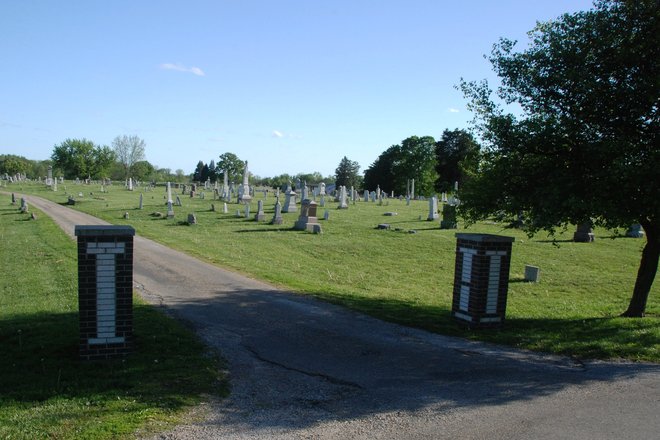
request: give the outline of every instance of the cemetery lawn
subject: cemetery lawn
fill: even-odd
[[[25,439],[48,438],[126,438],[160,431],[182,421],[190,409],[210,394],[225,395],[228,387],[219,372],[221,368],[218,356],[208,351],[195,336],[178,322],[136,298],[134,308],[135,353],[123,359],[103,362],[79,361],[78,356],[77,263],[76,244],[44,214],[35,210],[39,220],[33,221],[7,203],[0,207],[0,235],[2,239],[0,291],[0,346],[3,352],[0,367],[0,438]]]
[[[583,358],[614,359],[660,362],[660,279],[656,280],[649,297],[646,317],[641,319],[620,318],[630,299],[645,240],[617,236],[611,231],[597,229],[595,243],[572,243],[573,228],[552,238],[540,234],[530,239],[522,232],[494,222],[480,223],[465,229],[459,221],[459,230],[440,230],[438,221],[426,221],[429,202],[390,200],[382,206],[372,202],[349,203],[349,209],[339,210],[333,200],[318,208],[318,217],[324,234],[313,234],[291,230],[299,213],[283,213],[284,223],[280,226],[254,222],[258,200],[264,198],[258,191],[251,204],[251,219],[237,218],[237,211],[244,212],[242,205],[228,203],[228,213],[223,213],[223,202],[213,199],[213,191],[206,191],[206,199],[192,198],[173,188],[173,197],[179,195],[183,207],[174,206],[175,219],[159,218],[155,213],[166,213],[164,185],[150,192],[141,187],[132,193],[116,183],[101,194],[99,185],[82,185],[67,182],[59,185],[59,192],[52,192],[41,184],[13,184],[6,191],[27,192],[64,204],[67,199],[65,193],[73,194],[77,201],[74,207],[115,224],[131,224],[139,234],[217,265],[261,279],[295,292],[310,295],[386,320],[443,334]],[[457,325],[450,317],[454,275],[456,232],[478,232],[514,236],[506,322],[502,330],[468,330]],[[539,266],[541,272],[539,284],[523,282],[525,264]],[[274,210],[274,197],[271,192],[264,204],[267,219],[271,220]],[[185,223],[187,214],[195,212],[199,224],[190,226]],[[391,230],[374,229],[380,223],[390,223]],[[140,192],[144,193],[144,209],[138,210]],[[323,220],[324,209],[329,209],[330,220]],[[385,216],[385,212],[397,212],[397,216]],[[130,219],[122,218],[127,211]]]

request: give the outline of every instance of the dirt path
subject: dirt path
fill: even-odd
[[[228,361],[232,392],[229,398],[209,405],[207,420],[180,426],[157,437],[169,439],[295,439],[299,438],[422,439],[452,438],[471,439],[569,439],[654,439],[660,431],[660,365],[607,362],[580,363],[567,358],[537,354],[450,338],[379,321],[345,309],[278,290],[272,286],[205,263],[141,237],[136,237],[134,261],[136,287],[147,300],[164,305],[176,316],[190,322],[203,340],[220,351]],[[60,205],[27,195],[28,202],[52,217],[72,236],[74,224],[101,224],[105,222]]]

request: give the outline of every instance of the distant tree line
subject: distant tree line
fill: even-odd
[[[440,140],[436,142],[432,136],[413,136],[403,140],[400,144],[393,145],[386,150],[365,170],[364,179],[364,189],[374,190],[379,186],[384,192],[399,194],[407,194],[409,181],[415,180],[415,194],[424,195],[430,195],[436,192],[451,191],[456,181],[461,185],[477,171],[480,155],[480,146],[469,132],[459,129],[444,131]]]
[[[217,163],[212,159],[208,164],[201,160],[197,164],[196,168],[192,174],[192,180],[198,182],[205,182],[208,180],[213,183],[223,181],[225,171],[227,174],[229,182],[240,183],[243,177],[245,162],[232,152],[227,152],[220,155]],[[249,180],[252,185],[276,188],[285,188],[290,184],[295,187],[298,180],[312,184],[323,182],[329,183],[335,181],[335,176],[324,176],[320,173],[315,171],[311,173],[299,173],[295,175],[291,175],[286,173],[271,177],[262,177],[250,174]]]
[[[183,182],[189,179],[180,169],[173,172],[168,168],[158,168],[145,160],[145,141],[136,136],[125,136],[118,136],[113,140],[112,147],[98,145],[87,139],[67,139],[61,143],[54,146],[52,154],[49,160],[33,160],[17,155],[0,155],[0,175],[7,174],[11,176],[19,173],[31,179],[45,178],[48,173],[48,167],[53,167],[53,176],[61,176],[67,179],[86,178],[97,179],[108,178],[112,180],[123,180],[129,177],[143,181],[164,181]]]

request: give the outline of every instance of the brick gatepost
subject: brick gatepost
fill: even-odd
[[[131,226],[100,225],[75,225],[78,247],[78,287],[79,297],[80,357],[85,360],[104,359],[128,354],[132,347],[133,326],[132,307],[133,277],[133,238],[136,232]]]
[[[514,238],[487,234],[479,234],[457,233],[456,255],[452,310],[451,315],[458,321],[472,328],[499,327],[503,324],[505,316],[509,278],[511,251]]]

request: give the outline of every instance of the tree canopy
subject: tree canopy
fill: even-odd
[[[112,145],[114,151],[118,162],[123,166],[125,173],[124,179],[132,175],[132,169],[135,163],[145,160],[145,149],[146,145],[144,140],[135,135],[121,135],[123,136],[118,136],[113,140]]]
[[[557,228],[586,222],[611,228],[626,228],[633,223],[641,223],[647,238],[631,301],[625,316],[642,316],[658,265],[660,254],[660,152],[658,145],[660,89],[660,9],[656,0],[624,1],[598,1],[593,10],[564,15],[553,21],[538,24],[530,34],[531,44],[522,52],[515,52],[516,42],[504,39],[494,46],[490,60],[502,83],[497,95],[506,104],[517,104],[521,111],[516,115],[506,111],[491,99],[491,91],[486,82],[462,82],[461,87],[468,99],[486,148],[480,171],[461,191],[461,212],[468,220],[478,220],[498,211],[512,215],[524,212],[524,227],[531,233],[543,230],[554,232]]]
[[[223,178],[225,171],[228,175],[229,182],[239,182],[241,181],[245,165],[244,161],[239,158],[235,153],[227,152],[220,155],[216,168],[217,168],[217,173],[218,179],[222,174]]]
[[[60,171],[66,179],[83,178],[91,177],[96,178],[107,177],[110,169],[116,159],[114,151],[106,146],[97,146],[93,142],[83,138],[84,139],[67,139],[60,144],[55,146],[51,157],[54,167]]]
[[[407,190],[407,184],[409,180],[415,179],[415,193],[430,195],[434,190],[434,184],[437,179],[435,168],[436,159],[435,154],[435,139],[430,136],[412,136],[402,141],[400,145],[393,145],[380,155],[377,159],[365,172],[365,188],[374,191],[378,185],[383,190],[390,193],[405,194]]]
[[[359,163],[351,160],[344,155],[335,171],[335,184],[338,189],[341,186],[359,188],[361,185],[361,177],[359,173],[360,167]]]
[[[466,180],[470,175],[475,173],[478,167],[480,152],[480,146],[469,132],[459,129],[451,130],[444,130],[441,140],[436,143],[435,156],[436,154],[436,165],[435,169],[438,175],[438,178],[435,183],[435,189],[440,192],[447,192],[454,188],[455,182],[458,182],[460,188],[464,184]]]

